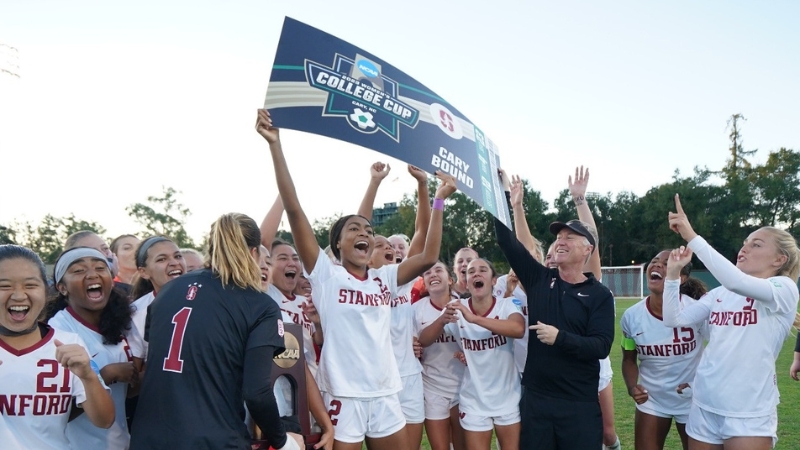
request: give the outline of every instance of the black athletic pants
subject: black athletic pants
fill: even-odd
[[[601,448],[603,428],[601,412],[598,399],[592,402],[576,401],[550,397],[534,393],[523,386],[522,395],[520,403],[521,427],[520,450],[592,450]]]

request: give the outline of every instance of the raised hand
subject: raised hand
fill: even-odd
[[[524,192],[524,187],[522,182],[519,176],[515,175],[511,178],[510,189],[510,199],[513,206],[523,206]]]
[[[375,162],[370,168],[370,174],[372,179],[379,181],[381,181],[387,177],[391,169],[389,165],[381,162]]]
[[[421,169],[417,167],[412,165],[408,165],[408,171],[418,182],[423,183],[427,183],[427,173]]]
[[[436,171],[436,176],[442,183],[437,189],[435,194],[435,198],[445,199],[454,193],[457,189],[456,180],[453,176],[448,174],[441,171]]]
[[[568,179],[568,186],[570,194],[577,205],[585,201],[585,197],[588,185],[589,177],[589,169],[582,166],[575,168],[574,181],[571,175]]]
[[[500,168],[498,170],[498,175],[505,191],[510,191],[511,187],[510,183],[510,179],[504,169]]]
[[[96,376],[91,367],[90,358],[85,348],[78,344],[64,344],[57,339],[54,342],[56,349],[56,360],[64,367],[83,380],[92,376]]]
[[[671,251],[667,265],[667,279],[671,280],[680,279],[680,271],[692,260],[693,253],[691,249],[684,246],[678,248]]]
[[[697,235],[692,228],[686,215],[682,207],[678,193],[674,196],[676,212],[669,212],[668,218],[670,229],[681,235],[682,238],[689,242]]]
[[[269,144],[273,144],[279,142],[279,129],[272,126],[272,121],[269,112],[264,109],[259,109],[256,124],[256,130],[260,135],[266,139]]]

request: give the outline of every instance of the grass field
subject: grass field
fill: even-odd
[[[778,415],[779,419],[778,432],[779,439],[776,449],[785,450],[800,450],[800,416],[797,412],[800,408],[800,384],[791,379],[788,374],[792,362],[795,339],[791,336],[784,344],[776,364],[781,403],[778,407]],[[620,365],[621,357],[619,320],[626,309],[640,299],[616,299],[617,314],[615,341],[611,351],[611,358],[614,371],[613,383],[615,403],[615,424],[623,449],[633,450],[635,404],[628,395],[622,378]],[[665,449],[674,450],[682,449],[676,432],[673,428],[666,442]],[[423,448],[430,450],[427,440],[423,437]],[[745,360],[741,364],[748,364]]]

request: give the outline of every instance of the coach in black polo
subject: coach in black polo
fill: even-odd
[[[614,303],[612,293],[589,273],[581,270],[595,248],[597,241],[596,232],[583,222],[573,220],[566,223],[555,222],[550,225],[550,231],[556,236],[553,259],[558,268],[548,268],[537,262],[504,224],[495,218],[495,227],[498,243],[528,296],[529,320],[530,329],[527,360],[522,380],[523,391],[520,406],[522,429],[520,443],[520,449],[599,449],[602,445],[602,417],[598,400],[599,360],[608,356],[613,341],[614,327]]]

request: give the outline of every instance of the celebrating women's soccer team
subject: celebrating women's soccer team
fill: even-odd
[[[664,449],[673,421],[683,449],[767,450],[777,443],[778,397],[776,359],[797,319],[800,248],[790,232],[767,226],[748,234],[733,264],[695,232],[676,194],[674,211],[663,211],[664,227],[676,232],[686,244],[654,253],[644,272],[648,295],[623,312],[617,333],[614,295],[602,282],[600,240],[586,196],[590,171],[580,166],[566,184],[579,217],[549,225],[549,235],[534,237],[526,220],[522,180],[498,170],[514,223],[513,230],[495,219],[495,240],[506,261],[488,261],[463,241],[455,254],[441,254],[444,211],[457,188],[456,178],[440,171],[431,197],[428,173],[412,165],[406,170],[418,185],[414,235],[379,236],[373,229],[372,210],[378,189],[392,169],[384,163],[363,164],[370,180],[360,205],[348,204],[359,192],[341,192],[342,208],[356,208],[330,226],[329,249],[322,249],[294,185],[301,180],[288,167],[278,130],[266,110],[257,111],[256,132],[266,140],[279,194],[261,222],[239,213],[224,214],[212,224],[205,252],[179,248],[170,236],[121,235],[108,244],[97,234],[85,230],[68,237],[50,275],[34,250],[15,245],[0,245],[0,447],[6,449],[272,449],[418,450],[425,435],[432,450],[489,450],[494,439],[501,449]],[[621,443],[615,427],[610,352],[616,336],[623,350],[619,370],[633,410],[634,441]],[[299,381],[280,375],[273,361],[292,353],[287,325],[296,324],[302,349],[291,357],[304,361]],[[721,285],[710,290],[690,273],[694,255]],[[291,239],[276,238],[283,214],[288,218]],[[789,374],[797,380],[800,369],[800,340]],[[330,173],[326,185],[336,190],[337,179],[351,173]]]

